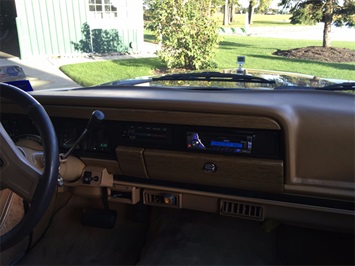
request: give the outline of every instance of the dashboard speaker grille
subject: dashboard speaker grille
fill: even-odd
[[[233,216],[249,219],[256,220],[263,220],[263,216],[264,208],[261,206],[244,202],[221,200],[220,205],[220,214],[224,215]]]

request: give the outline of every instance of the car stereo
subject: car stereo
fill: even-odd
[[[186,134],[186,141],[187,149],[192,150],[202,150],[215,152],[228,153],[245,153],[250,154],[252,150],[253,146],[253,134],[242,133],[230,134],[216,133],[204,132],[188,131]]]

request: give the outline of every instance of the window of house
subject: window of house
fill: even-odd
[[[118,4],[118,0],[89,0],[89,8],[90,14],[93,18],[98,19],[113,19],[118,17],[117,8]]]

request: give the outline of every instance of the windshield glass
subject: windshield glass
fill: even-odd
[[[309,1],[276,0],[264,1],[232,0],[114,0],[110,1],[98,0],[63,1],[46,3],[46,13],[37,0],[20,1],[8,0],[1,1],[0,16],[1,43],[0,54],[1,58],[0,81],[25,79],[29,80],[34,89],[71,88],[104,84],[119,85],[118,80],[125,80],[144,76],[157,77],[177,73],[215,72],[254,76],[276,81],[276,86],[265,83],[212,81],[182,81],[178,79],[166,81],[151,81],[149,86],[181,87],[192,86],[234,88],[257,88],[266,89],[277,86],[323,87],[336,83],[354,82],[355,52],[354,1],[341,1],[334,7],[330,5],[331,1],[322,0],[322,6],[327,7],[332,16],[325,16],[325,10]],[[19,66],[23,71],[12,71]]]

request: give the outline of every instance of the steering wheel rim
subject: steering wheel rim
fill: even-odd
[[[37,176],[32,178],[36,179],[36,185],[31,194],[30,205],[29,209],[21,221],[15,227],[5,234],[0,237],[0,251],[3,251],[13,246],[29,234],[38,223],[43,216],[49,205],[55,190],[58,176],[59,166],[59,152],[58,143],[55,130],[49,117],[42,105],[29,94],[14,86],[0,82],[0,96],[20,105],[27,115],[37,126],[43,142],[45,158],[44,167],[44,171]],[[4,129],[1,124],[0,141],[0,157],[1,161],[0,172],[0,185],[6,187],[10,186],[5,181],[13,180],[5,176],[8,168],[17,168],[17,166],[11,166],[11,159],[3,151],[3,146],[7,148],[11,146],[14,153],[16,153],[17,148],[14,150],[15,145]],[[37,175],[36,171],[26,164],[24,169],[30,169],[34,174],[32,175]],[[23,160],[20,156],[14,155],[16,162]],[[25,197],[29,196],[24,192]]]

